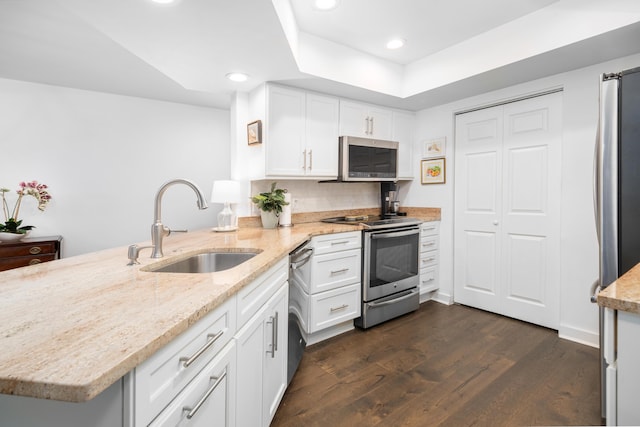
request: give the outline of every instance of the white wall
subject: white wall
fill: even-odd
[[[63,235],[63,257],[149,240],[155,193],[165,181],[178,177],[192,179],[201,187],[209,200],[213,179],[228,179],[230,174],[229,155],[229,111],[9,80],[0,79],[0,186],[15,189],[20,181],[37,180],[48,185],[53,199],[45,212],[38,212],[32,200],[25,200],[20,216],[24,223],[37,226],[32,235]],[[164,198],[162,218],[164,224],[175,229],[196,229],[215,225],[217,212],[222,206],[213,204],[205,212],[197,209],[193,192],[186,185],[168,188]]]
[[[406,201],[406,205],[442,207],[440,278],[441,282],[440,299],[450,299],[453,295],[453,277],[454,143],[454,113],[476,107],[558,87],[563,88],[562,200],[561,251],[561,291],[559,336],[596,346],[598,339],[598,323],[597,306],[589,302],[589,289],[598,272],[597,249],[592,202],[593,156],[598,113],[599,73],[614,72],[640,65],[640,54],[616,60],[534,81],[418,112],[417,117],[416,142],[414,149],[415,176],[419,176],[419,160],[421,156],[421,141],[443,136],[447,137],[447,184],[421,186],[419,178],[412,183]]]

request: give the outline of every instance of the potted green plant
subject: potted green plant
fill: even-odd
[[[18,196],[13,209],[9,209],[9,205],[6,198],[6,193],[12,191],[6,188],[0,188],[2,200],[2,206],[5,222],[0,224],[0,241],[10,241],[19,240],[23,238],[35,227],[30,225],[22,226],[22,220],[18,219],[21,203],[24,196],[33,196],[38,202],[38,210],[44,211],[48,202],[52,199],[47,190],[47,186],[36,181],[29,182],[20,182],[17,192]]]
[[[270,191],[260,193],[251,197],[251,201],[260,209],[262,224],[264,228],[276,228],[279,220],[279,216],[282,212],[284,206],[290,204],[285,201],[285,194],[288,190],[276,188],[277,182],[272,183]]]

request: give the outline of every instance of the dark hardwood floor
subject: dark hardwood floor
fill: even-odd
[[[460,305],[447,306],[428,301],[417,311],[368,330],[355,330],[307,348],[299,368],[286,393],[272,423],[274,427],[303,426],[424,426],[436,425],[469,426],[569,425],[600,425],[599,376],[599,358],[597,349],[560,339],[555,331]]]

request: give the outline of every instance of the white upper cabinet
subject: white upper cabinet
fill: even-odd
[[[398,159],[398,179],[414,179],[413,162],[413,140],[414,124],[415,118],[414,114],[409,112],[393,111],[393,131],[392,140],[399,142]]]
[[[390,140],[392,139],[392,111],[375,106],[344,100],[340,100],[340,136],[352,136]]]
[[[332,179],[337,178],[338,164],[338,137],[339,103],[337,98],[275,85],[267,85],[259,90],[266,90],[264,115],[265,119],[264,128],[263,149],[265,165],[265,178],[309,178]]]

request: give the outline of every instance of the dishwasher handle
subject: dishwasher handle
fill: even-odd
[[[290,265],[291,269],[297,269],[301,267],[307,263],[311,258],[313,254],[313,248],[310,248],[302,248],[291,253],[290,258]]]

